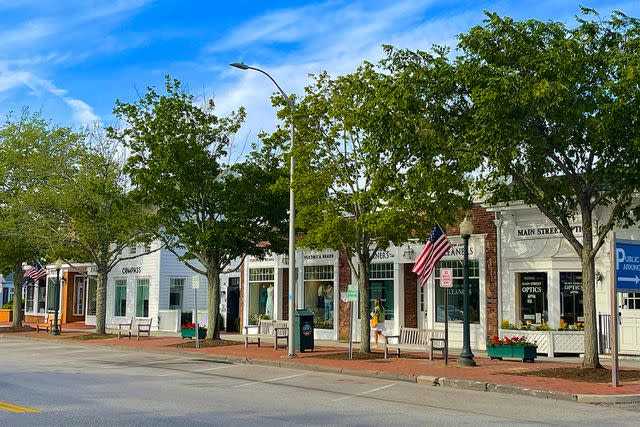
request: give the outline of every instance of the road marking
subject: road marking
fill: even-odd
[[[229,364],[231,365],[220,366],[207,368],[198,370],[190,371],[188,372],[196,373],[210,371],[223,369],[228,368],[235,366],[236,365]]]
[[[158,374],[155,376],[160,377],[165,377],[177,375],[178,374],[183,372],[172,372],[170,373],[162,374]]]
[[[0,401],[0,410],[3,410],[16,413],[22,413],[27,412],[36,413],[40,412],[39,410],[27,407],[22,406]]]
[[[299,373],[301,374],[297,374],[283,377],[274,378],[266,380],[260,381],[254,381],[234,386],[235,387],[242,387],[254,384],[265,383],[286,379],[297,377],[304,375],[306,375],[306,373]]]
[[[333,400],[335,402],[344,400],[365,395],[389,388],[397,384],[395,383],[391,383],[393,384],[388,384],[384,386],[379,387],[363,392],[353,395],[345,396],[341,398]]]

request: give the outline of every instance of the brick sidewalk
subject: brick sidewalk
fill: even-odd
[[[640,381],[627,382],[614,389],[607,383],[589,383],[559,379],[509,374],[545,368],[576,366],[565,363],[541,361],[531,364],[513,360],[500,361],[476,357],[478,367],[466,368],[456,366],[456,357],[450,357],[449,366],[445,366],[441,358],[430,362],[425,354],[405,354],[399,359],[392,355],[389,359],[359,360],[341,360],[325,359],[317,356],[347,351],[343,348],[329,347],[317,347],[314,352],[299,353],[296,359],[288,359],[285,348],[276,350],[268,343],[259,348],[254,344],[245,349],[242,344],[220,347],[193,349],[180,349],[170,346],[184,341],[175,337],[153,337],[138,341],[134,339],[107,339],[76,341],[74,343],[130,348],[140,350],[158,350],[204,354],[214,356],[249,359],[257,362],[278,363],[282,366],[303,364],[302,365],[340,369],[344,371],[360,371],[364,374],[377,375],[392,374],[410,377],[426,376],[477,381],[487,383],[509,385],[528,389],[554,391],[575,394],[600,395],[625,395],[640,394]],[[46,334],[31,332],[10,335],[46,339],[63,339],[78,332],[63,332],[62,338],[56,338]]]

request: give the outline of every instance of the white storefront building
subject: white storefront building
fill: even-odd
[[[519,203],[508,206],[494,206],[487,209],[498,213],[497,229],[498,243],[498,287],[500,320],[507,320],[514,324],[537,324],[546,323],[552,328],[584,322],[584,313],[582,299],[582,275],[580,259],[573,248],[557,229],[538,209]],[[620,335],[620,353],[640,354],[640,293],[620,293],[618,299],[621,316]],[[596,295],[596,309],[601,319],[610,315],[610,243],[608,238],[595,259]],[[635,226],[629,229],[616,229],[618,239],[640,240],[640,230]],[[577,217],[572,227],[580,241],[583,230]],[[594,220],[607,218],[601,213]],[[608,330],[603,330],[602,335],[608,337]]]

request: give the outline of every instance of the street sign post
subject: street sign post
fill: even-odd
[[[195,330],[196,348],[200,348],[199,338],[199,334],[198,313],[197,296],[197,292],[199,288],[199,275],[192,275],[192,288],[194,291],[194,297],[195,315],[194,313],[195,321],[194,319],[195,326]]]
[[[352,341],[353,325],[353,305],[358,299],[358,285],[349,284],[347,290],[346,299],[349,304],[349,315],[350,319],[349,326],[349,360],[352,360],[353,349],[352,347],[353,339]]]
[[[616,240],[615,232],[611,232],[611,294],[610,298],[611,302],[611,342],[612,364],[612,386],[616,388],[619,384],[618,335],[618,313],[617,292],[624,292],[635,293],[640,292],[640,241],[626,240]]]
[[[444,300],[445,332],[445,349],[444,353],[445,365],[448,365],[448,293],[448,289],[453,287],[453,268],[440,268],[439,286],[444,289]]]

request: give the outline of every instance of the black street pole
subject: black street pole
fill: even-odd
[[[54,309],[54,323],[52,329],[52,335],[56,336],[61,334],[58,325],[58,313],[59,309],[60,289],[60,268],[55,269],[57,272],[56,291]]]
[[[470,235],[464,233],[462,236],[464,243],[464,254],[463,277],[463,348],[458,360],[458,365],[463,366],[477,366],[470,345],[470,330],[469,307],[469,268],[468,261],[469,255],[468,247]]]

